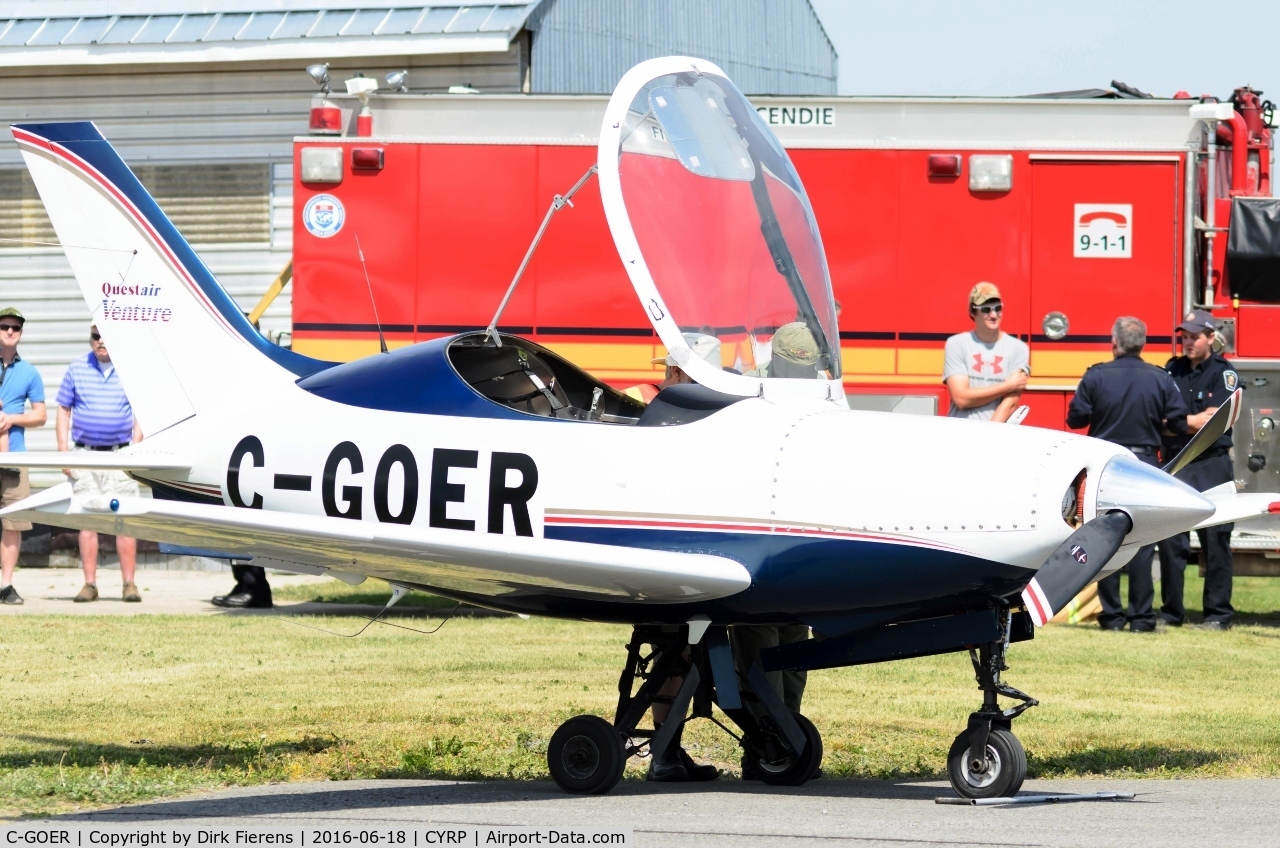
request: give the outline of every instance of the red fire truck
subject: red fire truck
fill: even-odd
[[[1237,478],[1243,489],[1280,490],[1280,456],[1272,456],[1273,408],[1280,406],[1280,200],[1272,200],[1270,106],[1245,87],[1228,100],[1021,98],[756,98],[755,106],[789,149],[817,216],[839,302],[844,382],[854,408],[945,414],[946,393],[940,379],[944,340],[969,325],[965,295],[978,280],[994,281],[1004,294],[1006,330],[1030,343],[1032,375],[1024,400],[1032,408],[1025,424],[1062,429],[1073,388],[1088,365],[1110,358],[1110,328],[1117,315],[1136,315],[1150,328],[1145,358],[1161,366],[1175,352],[1173,328],[1190,307],[1210,307],[1247,388],[1248,408],[1236,433]],[[295,140],[293,348],[308,355],[344,361],[378,350],[379,327],[391,347],[488,325],[551,204],[591,168],[605,97],[374,94],[361,118],[355,97],[317,97],[312,112],[313,134]],[[632,291],[609,234],[593,179],[551,221],[502,316],[501,328],[531,337],[621,387],[657,380],[651,360],[663,352]]]

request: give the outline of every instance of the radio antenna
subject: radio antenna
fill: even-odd
[[[378,333],[381,353],[385,354],[389,352],[387,346],[378,314],[376,303],[373,293],[365,259],[357,234],[353,232],[357,248],[358,254],[362,267],[367,287],[374,313],[375,323]]]
[[[492,339],[498,348],[502,345],[497,329],[497,324],[526,268],[530,261],[554,214],[565,206],[573,206],[571,199],[597,171],[597,166],[593,164],[564,195],[555,195],[547,212],[494,315],[485,332],[486,338]]]

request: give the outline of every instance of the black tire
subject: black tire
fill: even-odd
[[[1016,796],[1027,775],[1027,760],[1022,744],[1011,731],[1000,728],[993,728],[988,736],[987,759],[991,765],[985,774],[971,774],[968,763],[969,741],[967,730],[955,738],[948,755],[948,774],[952,787],[961,797],[974,799]]]
[[[820,733],[810,720],[799,713],[792,712],[793,716],[806,738],[806,744],[803,752],[797,757],[789,757],[784,762],[771,763],[750,754],[753,758],[753,770],[756,777],[766,784],[782,786],[799,786],[814,778],[820,769],[823,755],[823,747]]]
[[[591,715],[582,715],[569,719],[559,727],[550,740],[547,754],[549,770],[554,780],[564,791],[575,794],[604,794],[613,789],[622,779],[626,761],[624,742],[620,734],[604,719]]]

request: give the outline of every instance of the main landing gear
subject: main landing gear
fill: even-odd
[[[970,715],[967,730],[956,737],[948,753],[948,773],[952,788],[963,797],[973,799],[1015,796],[1020,789],[1027,773],[1026,753],[1011,729],[1012,720],[1029,708],[1038,705],[1037,700],[1002,682],[1000,676],[1008,667],[1005,661],[1014,617],[1006,611],[1001,617],[1002,629],[1001,638],[969,650],[978,685],[984,694],[982,707]],[[1021,703],[1002,711],[997,698],[1002,695]]]
[[[635,626],[627,650],[627,661],[618,683],[619,699],[613,722],[587,715],[570,718],[553,735],[548,747],[548,764],[553,779],[565,791],[577,794],[601,794],[609,792],[621,780],[627,759],[634,755],[656,757],[667,750],[689,718],[709,718],[739,742],[754,775],[767,784],[797,786],[815,777],[821,765],[822,741],[817,729],[802,714],[789,712],[757,664],[742,676],[735,668],[725,627],[711,627],[691,646],[688,626]],[[654,703],[670,702],[669,719],[651,730],[638,727]],[[659,689],[671,677],[683,677],[683,683],[675,697],[658,696]],[[712,715],[713,703],[737,726],[740,736]]]

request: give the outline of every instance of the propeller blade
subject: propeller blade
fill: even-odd
[[[1194,436],[1181,452],[1161,469],[1173,476],[1193,461],[1219,438],[1234,426],[1242,410],[1242,389],[1238,388]]]
[[[1042,626],[1071,601],[1084,587],[1088,585],[1113,557],[1132,527],[1132,520],[1124,512],[1112,511],[1088,521],[1065,540],[1050,556],[1022,592],[1022,598],[1036,626]]]

